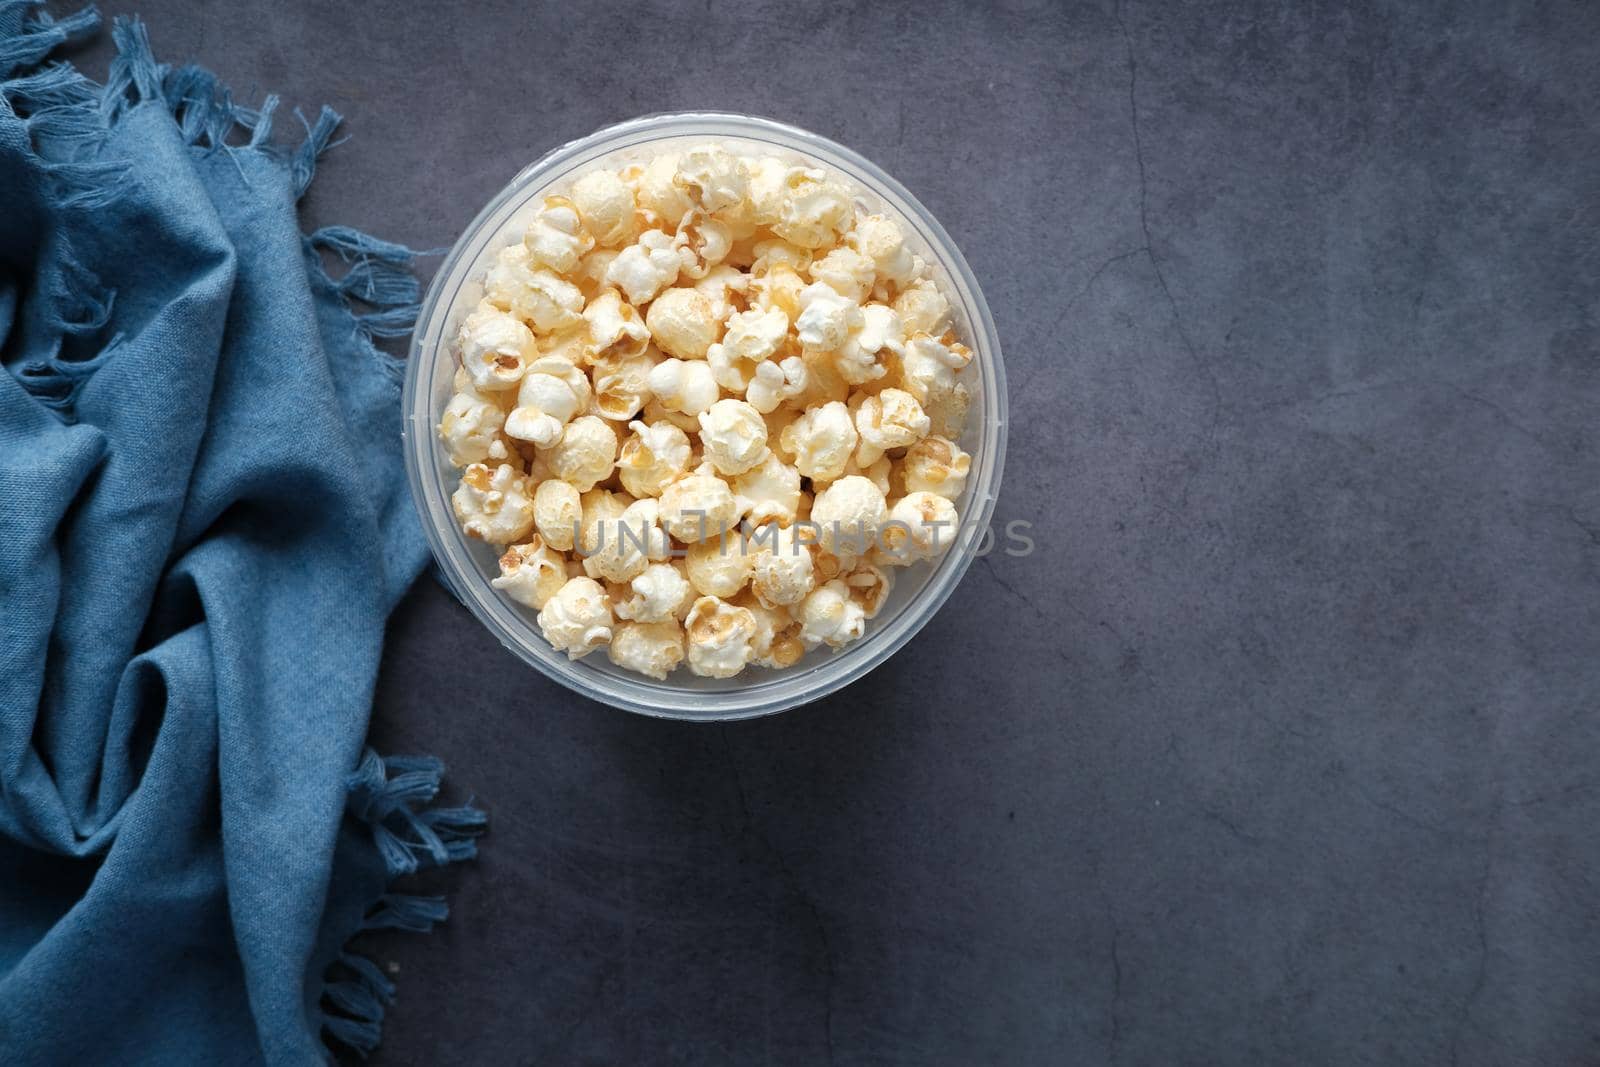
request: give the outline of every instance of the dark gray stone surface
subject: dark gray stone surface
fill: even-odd
[[[393,623],[374,729],[381,748],[438,752],[494,815],[481,862],[449,877],[455,913],[437,935],[375,942],[402,987],[374,1064],[977,1064],[1572,1064],[1600,1062],[1600,439],[1600,259],[1596,253],[1600,13],[1589,3],[1063,5],[660,3],[625,6],[112,2],[144,12],[161,56],[207,63],[250,100],[266,89],[345,111],[354,140],[326,158],[307,212],[422,246],[446,245],[515,170],[553,145],[639,112],[695,108],[750,110],[799,123],[863,151],[901,178],[948,226],[981,278],[1004,340],[1015,416],[999,518],[1035,522],[1040,553],[979,564],[919,640],[837,698],[769,720],[715,728],[652,722],[581,701],[511,658],[430,580],[420,584]]]

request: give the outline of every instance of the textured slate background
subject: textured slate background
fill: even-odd
[[[790,119],[859,149],[899,176],[956,235],[984,286],[1005,342],[1015,418],[999,518],[1034,521],[1042,552],[978,565],[920,639],[837,699],[768,721],[713,728],[652,723],[580,701],[510,658],[432,581],[421,582],[393,623],[374,732],[383,749],[439,752],[495,816],[482,862],[452,876],[454,917],[436,936],[377,941],[402,984],[376,1064],[977,1064],[1571,1064],[1600,1062],[1600,494],[1597,458],[1600,13],[1589,3],[1059,5],[655,3],[585,11],[582,5],[113,1],[146,15],[159,55],[209,64],[250,101],[267,89],[346,111],[355,140],[328,157],[307,204],[313,222],[347,222],[420,246],[446,245],[512,173],[553,145],[637,113],[707,106]]]

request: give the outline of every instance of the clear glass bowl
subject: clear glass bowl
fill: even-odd
[[[556,149],[523,170],[482,210],[454,246],[429,287],[412,341],[404,388],[404,448],[410,486],[428,541],[450,588],[496,638],[522,659],[577,693],[616,707],[653,716],[706,721],[732,720],[774,713],[829,695],[875,668],[911,639],[943,604],[972,562],[992,515],[1003,466],[1007,409],[1005,379],[995,327],[972,272],[944,228],[897,181],[859,154],[805,130],[760,118],[724,113],[678,113],[642,117],[606,128]],[[518,239],[544,194],[596,166],[618,166],[663,150],[707,142],[819,163],[853,182],[860,202],[901,222],[912,248],[927,260],[950,301],[958,332],[976,355],[961,377],[973,395],[968,424],[959,444],[974,457],[966,491],[957,505],[963,533],[938,560],[896,570],[892,595],[861,640],[836,653],[820,647],[785,671],[750,668],[734,679],[697,678],[682,667],[662,683],[618,668],[600,651],[574,662],[550,647],[535,624],[536,613],[501,596],[489,583],[498,573],[496,550],[464,535],[455,522],[449,500],[459,479],[434,431],[450,393],[455,364],[451,345],[460,319],[477,303],[483,273],[499,249]]]

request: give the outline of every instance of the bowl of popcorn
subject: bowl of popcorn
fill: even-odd
[[[627,711],[717,721],[778,712],[835,691],[881,663],[916,634],[951,593],[986,538],[1003,465],[1006,393],[996,330],[972,272],[944,229],[901,185],[859,154],[799,128],[736,114],[691,113],[636,118],[559,148],[524,170],[475,219],[433,279],[413,337],[404,388],[406,461],[412,492],[443,577],[461,601],[511,651],[570,689]]]

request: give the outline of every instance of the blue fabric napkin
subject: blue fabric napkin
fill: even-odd
[[[369,1050],[393,988],[381,969],[345,945],[362,928],[426,928],[445,914],[442,900],[387,892],[393,877],[471,855],[482,812],[433,805],[441,768],[431,759],[383,760],[363,750],[385,618],[427,560],[401,468],[397,365],[372,339],[409,332],[418,295],[408,250],[341,227],[301,235],[295,207],[340,119],[325,108],[294,153],[272,147],[275,98],[246,109],[205,70],[157,64],[139,22],[119,20],[113,31],[119,54],[103,87],[46,58],[55,47],[95,26],[93,11],[54,23],[34,3],[0,0],[0,614],[0,1064],[301,1064],[325,1059],[328,1039]]]

